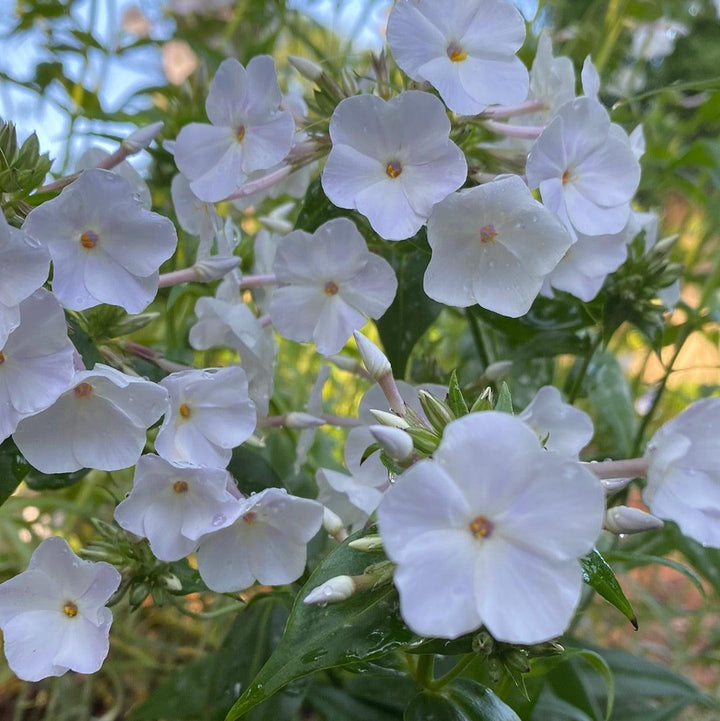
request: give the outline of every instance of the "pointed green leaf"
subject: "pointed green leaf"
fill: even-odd
[[[638,629],[637,619],[631,604],[625,595],[612,569],[597,550],[593,549],[591,553],[581,559],[584,581],[624,615],[629,620],[636,630]]]
[[[490,690],[476,681],[464,678],[456,681],[438,692],[423,691],[412,700],[406,709],[403,721],[426,721],[433,719],[440,721],[521,721],[516,713],[504,703]]]
[[[448,404],[456,418],[458,418],[468,414],[469,410],[461,389],[458,382],[456,371],[453,370],[449,379],[448,396]]]
[[[319,670],[356,663],[360,661],[376,658],[408,643],[415,637],[399,618],[397,593],[391,585],[374,590],[358,593],[346,601],[322,607],[304,604],[303,599],[314,589],[333,577],[342,574],[354,575],[362,573],[369,564],[367,555],[349,548],[348,543],[361,535],[360,532],[353,535],[320,563],[298,594],[292,609],[283,637],[271,657],[228,714],[227,721],[235,721],[291,681]]]
[[[503,381],[500,388],[495,406],[495,410],[501,412],[512,414],[514,413],[511,394],[507,383]]]

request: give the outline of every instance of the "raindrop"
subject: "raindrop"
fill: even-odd
[[[212,522],[213,527],[217,527],[221,525],[226,522],[227,519],[225,515],[223,514],[218,513],[213,517]]]

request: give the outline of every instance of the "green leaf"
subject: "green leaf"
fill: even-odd
[[[27,464],[15,445],[12,439],[8,438],[0,444],[0,506],[11,496],[30,468]]]
[[[259,596],[239,613],[218,651],[186,665],[169,678],[153,695],[131,714],[129,721],[154,721],[167,718],[176,721],[221,721],[241,689],[247,685],[271,653],[280,636],[288,614],[287,605],[280,596]],[[294,716],[302,700],[296,688],[293,694],[285,698],[273,718],[288,719]],[[264,717],[257,713],[258,720]]]
[[[324,684],[313,684],[308,692],[307,703],[327,721],[368,721],[401,721],[401,717],[398,711],[386,708],[370,701],[356,698],[351,695],[344,689]]]
[[[427,721],[437,719],[437,721],[521,721],[516,713],[504,703],[489,689],[477,682],[470,679],[460,679],[438,692],[423,691],[412,700],[406,709],[403,721]]]
[[[393,247],[392,251],[386,258],[394,268],[398,282],[397,294],[391,306],[377,323],[384,349],[397,377],[404,378],[410,354],[416,343],[427,330],[440,313],[442,306],[428,297],[424,292],[423,278],[431,256],[424,227],[417,235],[403,243],[401,248]]]
[[[470,413],[461,389],[458,383],[457,375],[455,370],[453,370],[449,379],[448,396],[448,403],[452,411],[456,418],[459,418]]]
[[[624,615],[637,631],[638,626],[637,619],[632,606],[625,595],[612,569],[596,548],[591,553],[581,559],[584,581]]]
[[[346,665],[380,657],[392,650],[403,646],[413,639],[413,635],[399,618],[397,611],[398,602],[396,592],[392,586],[359,593],[344,602],[322,607],[304,604],[303,599],[315,588],[335,576],[343,574],[354,575],[362,573],[368,565],[368,555],[349,548],[348,543],[361,535],[359,531],[337,548],[319,564],[298,594],[291,612],[284,635],[271,657],[228,714],[227,721],[234,721],[279,690],[288,682],[319,670]]]
[[[282,487],[283,483],[277,473],[261,454],[244,446],[238,446],[233,452],[231,460],[228,466],[228,470],[235,479],[239,489],[243,494],[248,495],[254,492],[259,492],[270,487]]]
[[[42,490],[61,490],[70,487],[82,479],[92,470],[88,468],[84,468],[70,473],[46,474],[32,468],[23,480],[30,489],[37,491]]]
[[[507,383],[503,381],[500,388],[494,410],[501,412],[512,414],[514,413],[511,394]]]

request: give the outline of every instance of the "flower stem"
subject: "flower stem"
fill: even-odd
[[[495,133],[509,137],[532,140],[537,139],[544,129],[544,126],[520,126],[510,125],[492,120],[488,120],[483,122],[485,128]]]
[[[425,654],[420,656],[417,665],[415,673],[415,679],[419,686],[423,688],[432,688],[434,683],[434,674],[435,654]]]
[[[428,687],[433,690],[439,689],[446,685],[462,674],[463,672],[475,659],[481,657],[476,654],[470,653],[463,656],[453,668],[448,672],[430,683]]]
[[[632,458],[630,459],[604,461],[600,462],[584,463],[583,465],[596,476],[602,479],[637,477],[644,477],[648,469],[648,464],[646,460],[642,458]]]
[[[504,106],[500,105],[489,108],[482,112],[482,117],[490,119],[507,118],[519,116],[532,113],[546,109],[546,104],[544,100],[530,100],[519,104]]]

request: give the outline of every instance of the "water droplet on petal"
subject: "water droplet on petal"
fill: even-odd
[[[212,525],[215,527],[221,526],[222,524],[226,522],[227,518],[224,514],[218,513],[213,517],[212,521]]]

